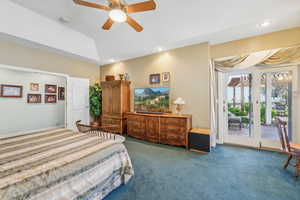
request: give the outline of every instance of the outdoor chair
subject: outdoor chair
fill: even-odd
[[[240,130],[242,129],[242,121],[240,117],[233,116],[229,114],[228,115],[228,128],[232,130],[232,129],[237,127],[239,131]]]

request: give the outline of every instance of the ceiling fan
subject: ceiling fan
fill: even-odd
[[[126,22],[127,23],[138,32],[141,32],[144,28],[140,25],[132,18],[127,14],[131,13],[142,12],[156,9],[156,4],[154,0],[150,0],[143,2],[132,4],[130,5],[126,4],[124,0],[108,0],[109,4],[108,6],[98,4],[81,0],[73,0],[75,3],[81,5],[98,9],[103,9],[101,10],[109,11],[109,18],[105,23],[102,28],[105,30],[109,30],[115,22],[120,23]]]

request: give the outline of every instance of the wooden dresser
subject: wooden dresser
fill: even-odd
[[[102,126],[109,125],[119,125],[119,128],[120,127],[118,132],[122,134],[126,133],[127,128],[126,127],[126,122],[125,113],[130,111],[130,83],[129,81],[121,80],[118,80],[114,81],[105,81],[101,82],[102,92]]]
[[[126,113],[127,119],[127,132],[128,136],[134,137],[139,139],[144,140],[151,142],[171,145],[188,147],[188,134],[192,126],[192,116],[190,115],[161,114],[145,114],[128,112]]]

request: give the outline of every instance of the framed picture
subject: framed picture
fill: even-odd
[[[52,85],[46,84],[45,87],[45,93],[56,93],[57,91],[57,86],[56,85]]]
[[[169,82],[170,80],[170,72],[165,72],[163,73],[162,74],[162,81],[165,82]]]
[[[150,77],[150,84],[160,84],[160,74],[151,74]]]
[[[41,94],[28,94],[27,97],[27,103],[41,103]]]
[[[30,83],[30,90],[33,91],[39,91],[39,83]]]
[[[56,95],[45,95],[45,103],[56,103],[57,101]]]
[[[58,87],[58,100],[65,100],[65,88],[63,87]]]
[[[17,98],[22,98],[23,96],[23,86],[13,85],[1,85],[0,90],[0,97]]]

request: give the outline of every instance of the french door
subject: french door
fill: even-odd
[[[293,84],[296,74],[296,70],[291,67],[283,67],[285,68],[259,69],[253,69],[246,71],[241,71],[228,73],[224,73],[219,76],[219,97],[220,102],[219,113],[219,134],[224,143],[255,147],[280,148],[280,143],[277,130],[276,123],[277,118],[287,122],[289,135],[292,139],[293,125],[293,116],[292,112],[293,104]]]

